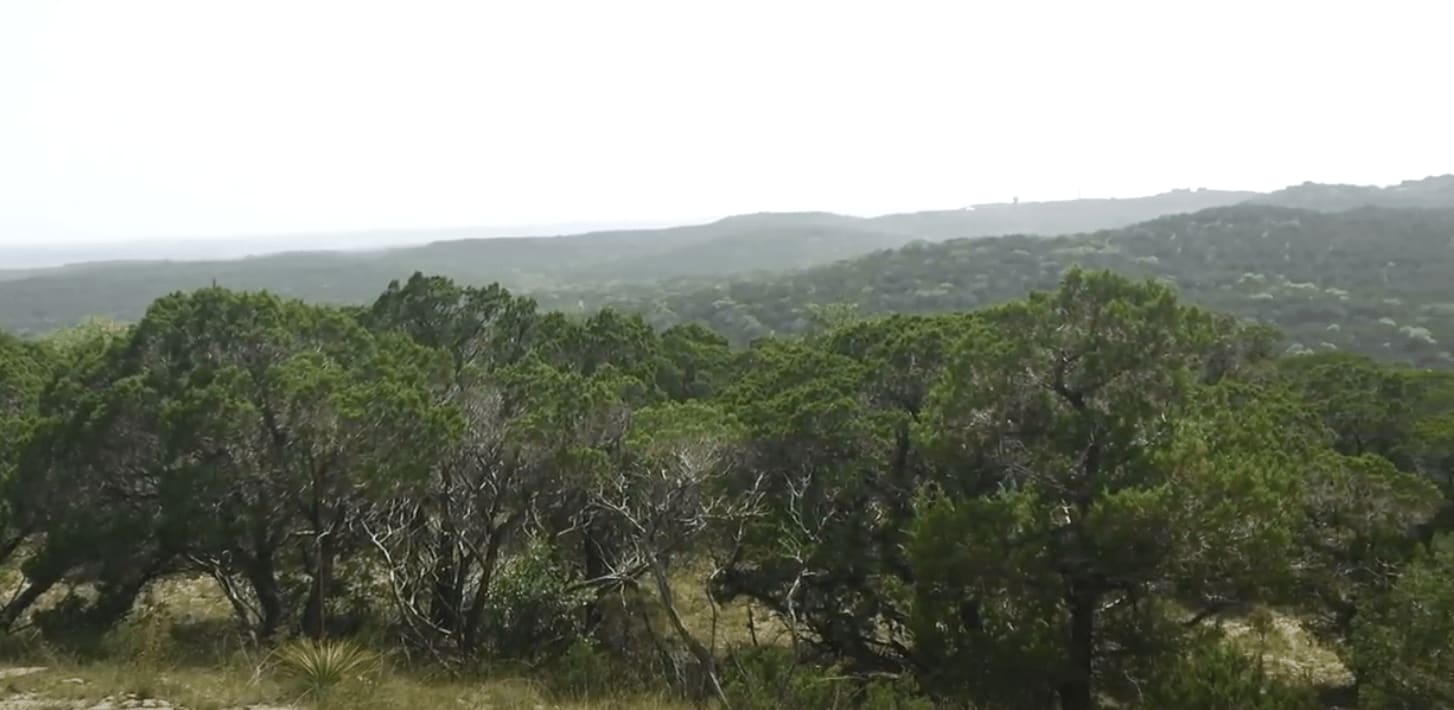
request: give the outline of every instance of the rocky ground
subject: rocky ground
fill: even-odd
[[[135,708],[160,708],[176,710],[185,710],[185,707],[160,698],[141,697],[133,693],[104,696],[93,699],[66,699],[46,696],[32,692],[15,691],[13,684],[5,681],[43,673],[48,669],[41,667],[16,667],[12,668],[0,668],[0,710],[117,710]],[[250,705],[229,710],[297,710],[286,706]],[[87,683],[77,677],[60,680],[61,684],[83,686]]]

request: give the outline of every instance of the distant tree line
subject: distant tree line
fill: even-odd
[[[1271,325],[1287,336],[1281,347],[1314,352],[1352,352],[1425,367],[1454,368],[1454,298],[1450,297],[1448,274],[1454,273],[1454,209],[1366,209],[1329,213],[1256,205],[1241,205],[1161,218],[1122,229],[1053,238],[1026,236],[922,242],[792,274],[709,280],[692,279],[602,287],[540,288],[533,294],[549,307],[583,312],[602,307],[643,314],[655,326],[700,322],[743,346],[754,339],[808,333],[822,326],[814,310],[831,305],[849,306],[862,315],[944,313],[996,305],[1054,287],[1067,268],[1109,269],[1132,278],[1152,278],[1168,283],[1193,304]]]

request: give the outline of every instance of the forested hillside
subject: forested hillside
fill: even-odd
[[[1399,208],[1454,208],[1454,175],[1441,175],[1418,180],[1408,180],[1396,185],[1385,187],[1304,183],[1249,200],[1258,203],[1323,211],[1341,211],[1365,206]]]
[[[1038,267],[1054,288],[977,311],[847,321],[803,339],[770,339],[740,351],[699,325],[655,331],[641,318],[604,310],[573,320],[504,291],[415,275],[361,308],[341,309],[215,287],[159,298],[133,328],[82,327],[34,341],[0,335],[0,651],[25,659],[109,655],[140,669],[248,659],[252,679],[324,701],[335,686],[361,693],[323,707],[372,707],[380,659],[437,678],[522,669],[558,699],[648,691],[725,708],[1284,709],[1443,707],[1454,695],[1454,515],[1454,373],[1399,368],[1342,353],[1278,356],[1268,332],[1186,304],[1164,285],[1054,265]],[[1098,255],[1148,239],[1172,262],[1200,243],[1232,245],[1250,228],[1266,252],[1324,261],[1317,267],[1336,274],[1342,249],[1304,252],[1293,241],[1311,214],[1266,206],[1171,219],[1097,241],[1047,240],[1058,249],[1098,245]],[[953,243],[969,265],[985,252],[1042,264],[1029,239]],[[1331,657],[1317,672],[1295,665],[1274,630],[1291,629]],[[156,590],[183,583],[213,591],[217,606],[168,599]],[[1336,217],[1350,236],[1399,214],[1372,210]],[[876,256],[885,266],[929,247]],[[852,264],[830,270],[853,284]]]
[[[1182,190],[1144,198],[982,205],[970,209],[891,215],[867,219],[822,213],[741,215],[704,225],[663,229],[619,231],[546,238],[497,238],[442,241],[419,247],[360,253],[331,252],[289,253],[235,260],[203,262],[115,262],[87,264],[0,276],[0,327],[27,333],[42,333],[92,316],[134,321],[152,300],[171,291],[194,289],[213,284],[242,289],[265,289],[319,303],[364,303],[384,284],[417,271],[445,275],[465,283],[482,285],[494,282],[525,291],[569,285],[638,282],[689,276],[723,277],[761,271],[781,271],[824,264],[921,239],[935,240],[1014,233],[1055,234],[1122,226],[1159,216],[1242,201],[1255,193]]]
[[[609,306],[642,313],[657,326],[691,321],[711,326],[741,344],[761,336],[803,333],[826,319],[847,314],[934,313],[982,307],[1053,286],[1068,267],[1076,264],[1167,281],[1191,302],[1275,326],[1289,336],[1288,346],[1301,350],[1344,350],[1430,366],[1454,366],[1454,210],[1365,208],[1332,213],[1269,206],[1239,205],[1162,218],[1122,229],[1053,238],[1022,236],[914,244],[790,275],[709,283],[696,280],[602,290],[568,290],[540,295],[545,304],[567,308],[582,301],[589,307]]]

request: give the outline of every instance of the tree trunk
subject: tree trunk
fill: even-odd
[[[486,547],[484,558],[480,562],[480,575],[478,584],[466,614],[461,636],[463,649],[467,652],[473,652],[477,650],[481,641],[479,628],[482,621],[484,609],[488,602],[494,571],[498,564],[501,549],[505,541],[508,526],[503,526],[492,532]]]
[[[462,626],[461,622],[464,603],[460,560],[455,552],[452,532],[448,527],[437,533],[435,544],[435,560],[430,593],[429,620],[434,626],[453,632],[458,632]]]
[[[98,629],[111,629],[134,610],[136,600],[145,586],[158,577],[166,567],[166,559],[161,559],[140,569],[124,570],[120,579],[109,580],[101,586],[99,595],[89,610],[89,623]]]
[[[726,710],[730,710],[731,705],[721,685],[713,652],[695,638],[686,627],[677,610],[674,596],[666,568],[660,559],[653,557],[650,566],[657,590],[670,622],[677,634],[700,664],[709,681],[711,689]]]
[[[1099,601],[1097,594],[1073,590],[1067,599],[1069,604],[1068,673],[1058,690],[1062,710],[1092,710],[1094,706],[1092,681],[1095,637],[1095,617]]]
[[[302,623],[305,634],[314,639],[322,639],[326,634],[326,602],[331,580],[334,555],[334,548],[331,535],[325,534],[318,537],[315,541],[313,580],[304,612]]]
[[[584,577],[589,580],[601,579],[606,576],[609,570],[604,557],[597,543],[595,532],[595,522],[590,522],[581,532],[581,540],[584,563]],[[600,640],[605,640],[601,633],[604,618],[599,598],[586,606],[583,611],[585,629]]]
[[[64,575],[58,571],[53,573],[44,574],[30,580],[22,591],[0,610],[0,631],[9,631],[22,614],[44,594],[52,588]]]
[[[322,498],[321,481],[315,484],[315,495],[310,512],[311,523],[315,532],[312,566],[313,583],[305,609],[303,624],[304,631],[310,638],[321,639],[327,634],[327,603],[332,585],[332,580],[338,547],[338,536],[343,529],[348,512],[345,505],[335,506],[331,521],[325,521],[326,509]]]
[[[283,607],[281,593],[276,579],[271,550],[261,551],[251,563],[246,565],[245,573],[258,601],[259,616],[254,634],[259,641],[266,641],[275,636],[281,625],[283,617]]]
[[[31,529],[27,528],[15,532],[12,536],[0,542],[0,564],[6,563],[14,553],[24,542],[28,538],[31,533]]]

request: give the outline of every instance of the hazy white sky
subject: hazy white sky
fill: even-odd
[[[1394,1],[1032,1],[960,2],[523,0],[0,0],[0,242],[14,243],[343,229],[702,217],[750,211],[816,209],[861,213],[952,207],[984,201],[1148,194],[1175,187],[1273,188],[1307,180],[1382,184],[1454,170],[1454,101],[1448,98],[1450,3]]]

